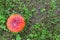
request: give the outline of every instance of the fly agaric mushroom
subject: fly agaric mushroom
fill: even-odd
[[[10,16],[7,21],[7,28],[12,32],[18,32],[22,31],[25,25],[25,23],[24,19],[21,15],[17,14],[14,14]]]

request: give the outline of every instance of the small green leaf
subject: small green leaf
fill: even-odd
[[[42,7],[41,12],[44,12],[45,10],[45,8],[43,8]]]
[[[18,34],[16,37],[16,40],[21,40],[21,38]]]

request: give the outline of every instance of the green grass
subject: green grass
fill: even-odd
[[[56,5],[57,4],[57,0],[52,0],[47,3],[47,2],[43,2],[43,0],[39,0],[35,3],[35,2],[31,2],[30,0],[26,0],[25,2],[23,0],[20,1],[20,0],[0,0],[0,40],[60,40],[60,15],[59,15],[55,12],[60,11],[60,10],[57,10],[57,9],[60,9],[60,8],[58,8],[58,6]],[[18,33],[13,33],[9,31],[6,26],[6,22],[7,22],[8,17],[13,14],[19,14],[22,15],[24,17],[26,24],[24,30]],[[38,8],[36,6],[38,6],[38,4],[44,5],[38,10],[39,11],[39,14],[37,14],[37,10]],[[45,4],[47,4],[47,8],[45,8],[46,5]],[[43,16],[40,18],[40,16]],[[40,21],[38,21],[40,19]],[[39,19],[36,18],[39,18]],[[42,14],[40,15],[40,14]],[[36,21],[36,20],[38,20]],[[36,0],[35,1],[36,1]],[[39,16],[38,15],[39,15]],[[34,20],[33,20],[34,19]],[[36,20],[35,19],[36,19]],[[37,21],[38,21],[38,22]]]

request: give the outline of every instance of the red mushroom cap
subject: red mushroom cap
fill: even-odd
[[[25,25],[25,23],[24,19],[21,15],[17,14],[14,14],[10,16],[7,21],[7,28],[12,32],[18,32],[22,31]]]

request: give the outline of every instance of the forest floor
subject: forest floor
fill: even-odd
[[[0,40],[60,40],[60,0],[0,0]],[[6,27],[6,22],[9,16],[13,14],[19,14],[23,16],[25,20],[26,24],[24,30],[18,33],[13,33],[9,31]]]

